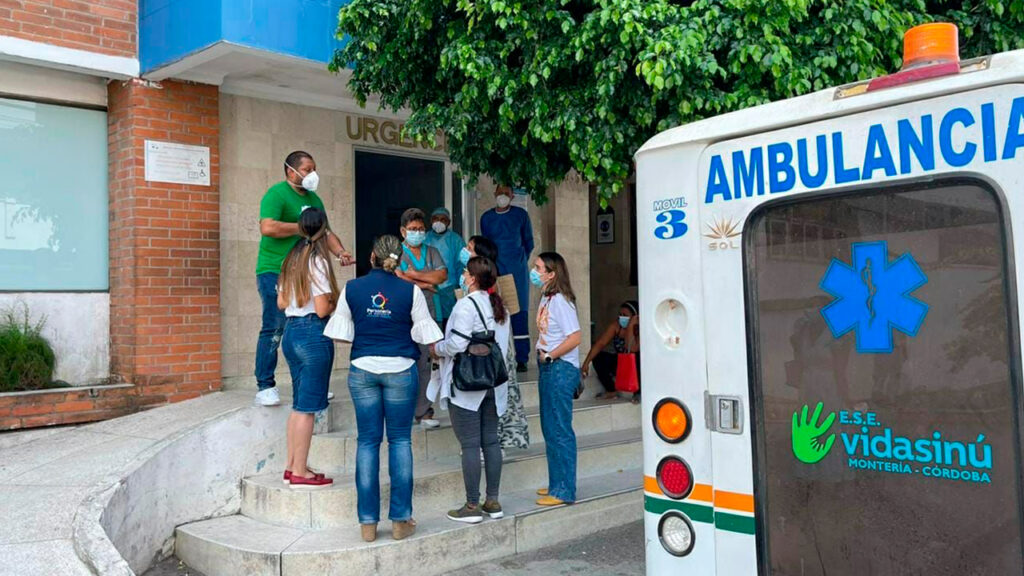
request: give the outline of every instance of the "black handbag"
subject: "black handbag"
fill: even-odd
[[[478,305],[473,299],[469,298],[476,310],[485,329],[474,333],[468,336],[453,329],[452,333],[469,341],[466,351],[456,354],[454,358],[453,377],[453,388],[464,392],[485,391],[498,387],[508,381],[508,374],[506,364],[500,348],[496,342],[494,330],[486,330],[486,321]]]

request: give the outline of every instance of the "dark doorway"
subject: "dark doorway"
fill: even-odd
[[[356,239],[357,273],[361,276],[369,271],[369,258],[374,240],[382,234],[400,235],[400,221],[402,213],[408,208],[419,207],[429,216],[432,210],[445,204],[444,162],[360,151],[355,151]]]

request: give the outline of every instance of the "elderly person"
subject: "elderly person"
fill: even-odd
[[[437,302],[435,298],[439,286],[446,284],[448,280],[448,272],[440,252],[426,243],[427,232],[426,217],[423,211],[417,208],[410,208],[404,212],[401,218],[401,233],[404,240],[401,246],[400,265],[396,272],[397,277],[414,284],[423,290],[431,317],[436,320],[438,316]],[[432,399],[427,397],[427,388],[431,375],[431,364],[428,351],[423,346],[417,365],[419,384],[419,398],[415,413],[415,419],[417,423],[429,428],[437,428],[441,423],[434,418]]]

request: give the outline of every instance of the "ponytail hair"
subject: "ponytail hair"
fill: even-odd
[[[400,265],[402,251],[401,242],[396,236],[390,235],[384,235],[377,238],[374,244],[372,252],[374,268],[381,269],[388,273],[394,274]]]
[[[312,280],[311,267],[315,266],[321,269],[327,277],[328,285],[332,299],[337,300],[340,293],[334,271],[329,259],[330,253],[327,242],[328,226],[326,213],[319,208],[311,207],[304,210],[300,215],[298,224],[300,238],[286,256],[279,279],[279,288],[285,301],[294,302],[300,307],[306,306],[311,297]]]
[[[503,301],[496,289],[497,275],[497,267],[495,263],[489,259],[478,256],[471,258],[467,264],[467,271],[476,281],[478,289],[488,292],[495,320],[500,324],[504,324],[507,318],[507,311]]]

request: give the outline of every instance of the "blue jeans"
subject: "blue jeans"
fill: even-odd
[[[580,370],[565,360],[557,360],[550,364],[540,363],[539,384],[540,415],[542,431],[545,441],[549,478],[548,487],[550,495],[566,502],[575,502],[576,497],[577,446],[575,434],[572,427],[573,409],[573,397],[580,378]]]
[[[292,376],[293,396],[293,411],[308,414],[314,414],[327,408],[328,402],[327,396],[335,352],[334,341],[322,334],[329,318],[320,318],[315,313],[306,316],[288,318],[286,324],[282,341],[282,348]]]
[[[380,518],[380,485],[379,481],[380,451],[385,425],[387,430],[390,480],[390,496],[389,519],[396,522],[406,521],[412,518],[413,466],[411,431],[419,388],[416,366],[399,373],[376,374],[351,366],[348,383],[356,414],[358,432],[356,462],[356,477],[358,518],[361,524],[376,524]]]
[[[258,291],[262,302],[262,323],[256,351],[255,364],[255,375],[259,389],[263,390],[275,387],[275,372],[278,360],[278,351],[283,336],[286,318],[284,312],[278,308],[276,287],[278,282],[279,274],[273,273],[262,273],[257,276]]]

